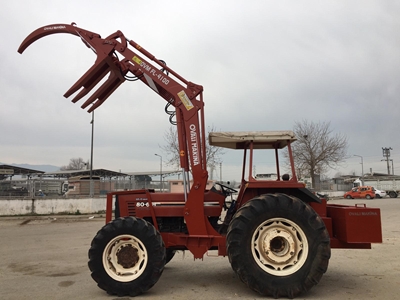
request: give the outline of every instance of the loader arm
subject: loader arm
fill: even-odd
[[[204,193],[208,177],[205,156],[205,145],[203,87],[188,81],[178,74],[164,63],[134,41],[127,39],[121,31],[117,31],[105,38],[96,33],[77,27],[75,23],[69,24],[54,24],[41,27],[34,31],[23,41],[18,50],[21,54],[33,43],[37,40],[48,35],[59,33],[68,33],[80,37],[84,44],[94,52],[97,57],[93,65],[63,96],[67,98],[75,94],[72,102],[76,102],[86,97],[81,107],[91,112],[98,108],[124,81],[141,81],[149,87],[166,101],[168,106],[173,106],[175,110],[178,135],[181,166],[185,172],[192,172],[193,182],[185,206],[185,219],[190,233],[198,236],[213,235],[218,235],[212,227],[204,215]],[[93,93],[92,91],[108,73],[108,78]]]

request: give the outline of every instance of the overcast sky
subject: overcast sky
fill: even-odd
[[[8,164],[17,163],[65,165],[74,157],[90,158],[91,115],[62,96],[94,62],[96,56],[75,36],[63,34],[52,35],[39,40],[33,44],[21,55],[16,51],[26,36],[39,27],[50,24],[75,22],[79,27],[99,33],[104,37],[118,30],[141,45],[189,81],[204,85],[204,94],[206,123],[220,131],[275,130],[291,130],[295,121],[330,122],[332,132],[346,135],[349,141],[348,160],[330,174],[361,172],[360,155],[363,159],[364,171],[387,172],[386,164],[382,160],[382,147],[392,147],[391,154],[396,174],[400,174],[400,104],[400,1],[264,1],[74,1],[15,1],[4,2],[0,11],[2,45],[0,49],[0,102],[0,162]],[[157,170],[161,161],[154,153],[162,155],[159,145],[164,144],[164,135],[169,126],[168,116],[164,112],[165,101],[140,82],[126,82],[95,112],[94,167],[126,172]],[[227,151],[223,157],[222,174],[224,180],[240,179],[241,156]],[[256,166],[258,173],[274,172],[272,160]]]

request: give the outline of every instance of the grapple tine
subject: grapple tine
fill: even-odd
[[[89,105],[93,103],[93,104],[88,111],[89,112],[93,111],[94,110],[98,107],[125,81],[125,79],[121,73],[120,70],[112,70],[108,79],[103,83],[99,89],[90,96],[81,107],[81,108],[85,108]]]
[[[76,92],[83,87],[82,91],[71,100],[75,103],[83,97],[95,87],[97,83],[101,81],[104,77],[110,70],[110,66],[113,65],[113,61],[111,57],[107,56],[103,57],[98,56],[97,60],[91,68],[63,95],[67,98]]]
[[[83,104],[81,108],[85,108],[92,104],[89,110],[89,113],[101,105],[125,80],[125,76],[128,71],[127,62],[122,63],[115,55],[116,47],[118,47],[117,51],[122,52],[126,50],[127,44],[127,40],[119,30],[105,39],[101,39],[99,34],[77,27],[75,23],[69,24],[56,24],[44,26],[32,32],[20,45],[18,52],[21,53],[28,47],[37,40],[45,36],[57,33],[67,33],[79,36],[85,45],[93,50],[97,56],[95,63],[81,77],[63,96],[67,98],[77,93],[71,101],[75,103],[90,93],[103,79],[110,72],[109,76],[94,93],[93,92]]]

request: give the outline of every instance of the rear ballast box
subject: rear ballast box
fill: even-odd
[[[333,237],[341,241],[348,243],[382,243],[381,219],[380,210],[379,208],[369,208],[364,204],[356,204],[355,206],[337,205],[328,205],[327,210],[327,217],[332,218],[333,228]]]

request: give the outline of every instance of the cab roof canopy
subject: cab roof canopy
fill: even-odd
[[[289,144],[297,140],[293,131],[246,131],[244,132],[209,132],[209,144],[215,146],[226,148],[235,149],[243,149],[248,148],[248,145],[252,140],[254,149],[281,149],[285,147]]]

